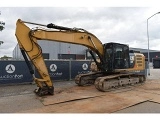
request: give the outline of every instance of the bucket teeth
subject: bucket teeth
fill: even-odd
[[[52,95],[54,94],[54,87],[48,88],[50,87],[45,86],[42,88],[38,88],[33,91],[39,96]]]

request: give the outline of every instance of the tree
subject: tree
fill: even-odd
[[[5,26],[4,28],[5,25],[5,22],[1,21],[0,22],[0,31],[4,30]],[[1,12],[0,10],[0,14],[1,16]]]
[[[4,56],[0,58],[2,60],[8,60],[12,58],[13,57],[10,57],[6,55],[4,55]]]

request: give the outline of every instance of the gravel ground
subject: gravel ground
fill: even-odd
[[[134,106],[127,108],[123,110],[118,111],[115,113],[160,113],[160,105],[159,103],[149,102],[143,102],[145,103],[138,104]],[[151,68],[150,71],[150,75],[147,76],[147,80],[159,80],[160,82],[160,69],[155,69]]]
[[[142,102],[144,103],[137,104],[131,107],[127,108],[124,109],[116,112],[117,113],[160,113],[160,104],[153,102],[148,101],[146,102]]]
[[[35,92],[33,92],[36,87],[36,85],[34,84],[20,84],[18,85],[0,86],[0,113],[17,113],[21,111],[28,110],[34,108],[39,108],[44,106],[38,99],[40,98],[33,93]],[[60,88],[66,88],[72,85],[72,86],[76,83],[73,81],[57,81],[55,82],[54,83],[55,89]]]
[[[34,84],[33,84],[29,83],[31,84],[26,84],[10,85],[0,86],[0,97],[13,96],[18,95],[31,94],[35,94],[32,92],[36,89],[36,85]],[[64,87],[62,88],[68,87],[76,83],[72,80],[69,81],[56,81],[54,82],[54,86],[56,86],[55,89],[57,88],[61,88]]]
[[[150,80],[160,80],[160,69],[152,69],[151,67],[150,71],[150,75],[147,76],[147,79]]]

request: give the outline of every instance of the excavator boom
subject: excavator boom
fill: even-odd
[[[39,95],[52,94],[54,93],[54,89],[52,80],[51,80],[42,55],[42,50],[40,46],[38,45],[37,40],[46,40],[53,41],[64,42],[69,43],[82,45],[87,47],[93,51],[98,55],[102,63],[103,53],[103,46],[100,40],[94,35],[90,33],[83,29],[75,28],[70,28],[59,26],[57,26],[53,24],[44,25],[33,23],[23,21],[19,19],[18,18],[16,25],[16,32],[15,34],[18,41],[19,46],[23,56],[30,70],[30,72],[33,76],[34,80],[38,87],[39,88],[34,91]],[[34,66],[35,66],[41,77],[42,78],[36,78],[32,69],[31,65],[30,64],[30,60]],[[31,29],[27,26],[24,24],[27,23],[35,25],[43,26],[43,28],[37,28]]]

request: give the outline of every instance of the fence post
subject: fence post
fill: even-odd
[[[69,80],[71,80],[71,73],[72,75],[71,70],[71,59],[69,59]]]

